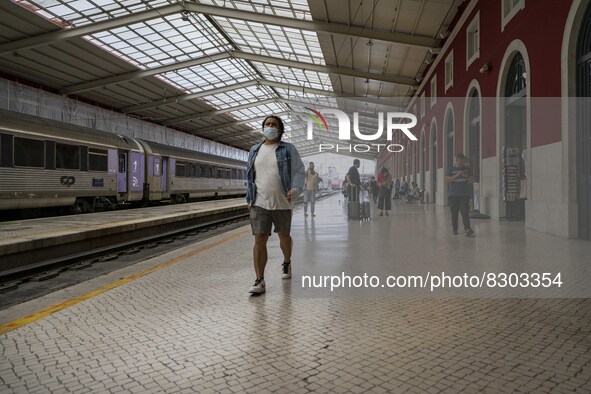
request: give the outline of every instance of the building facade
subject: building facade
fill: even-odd
[[[524,220],[526,227],[563,237],[591,239],[591,130],[589,98],[591,94],[591,6],[589,0],[473,0],[464,2],[441,51],[426,59],[429,65],[422,78],[419,88],[406,109],[417,116],[418,124],[413,130],[419,140],[415,142],[398,136],[397,142],[406,147],[402,153],[383,152],[378,158],[378,168],[385,166],[392,168],[395,175],[415,180],[425,189],[428,202],[447,206],[447,188],[445,174],[457,153],[464,153],[474,174],[478,196],[476,208],[495,219]]]

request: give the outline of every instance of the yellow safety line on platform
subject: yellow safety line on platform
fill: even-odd
[[[48,316],[58,311],[62,310],[115,288],[149,274],[160,270],[194,256],[202,252],[229,241],[236,239],[250,232],[250,230],[245,230],[231,236],[201,247],[195,250],[153,267],[121,279],[78,297],[62,302],[30,315],[0,326],[0,335],[30,323]]]

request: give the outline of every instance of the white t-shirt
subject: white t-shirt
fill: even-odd
[[[279,144],[277,143],[272,145],[262,144],[260,148],[254,163],[255,174],[256,196],[254,204],[255,205],[264,209],[271,210],[292,209],[291,205],[283,191],[275,152]]]
[[[308,169],[306,173],[305,183],[304,188],[306,190],[315,190],[318,182],[319,176],[317,172],[315,172],[313,176]]]

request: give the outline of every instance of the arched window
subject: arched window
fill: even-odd
[[[480,135],[481,113],[478,89],[473,89],[468,100],[468,123],[467,127],[468,139],[468,160],[474,181],[478,183],[480,182],[480,162],[481,158],[480,151]]]
[[[454,164],[454,142],[455,126],[453,110],[449,108],[446,115],[446,120],[444,129],[445,133],[446,150],[444,171],[447,172],[450,167]]]
[[[508,74],[505,89],[505,97],[525,96],[526,89],[527,83],[527,76],[525,63],[522,55],[518,52],[514,57],[511,63]]]
[[[527,139],[527,71],[524,59],[520,52],[516,52],[508,68],[505,86],[505,134],[504,143],[501,148],[503,201],[505,202],[505,217],[510,220],[524,220],[526,215],[525,208],[525,203],[527,187],[526,179]]]
[[[430,135],[431,144],[430,151],[431,149],[430,162],[431,190],[431,201],[436,204],[437,180],[437,129],[436,122],[432,122],[431,126]]]
[[[579,214],[579,238],[591,240],[591,122],[591,116],[588,109],[591,104],[591,3],[587,8],[581,26],[578,39],[576,68],[577,82],[577,120],[576,143],[577,189],[577,199]]]

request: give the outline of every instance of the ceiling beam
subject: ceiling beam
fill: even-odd
[[[103,21],[91,23],[83,26],[59,30],[0,44],[0,55],[12,52],[51,44],[57,41],[70,39],[84,36],[132,24],[182,12],[183,8],[179,3],[132,13],[127,15],[116,17]]]
[[[129,72],[113,76],[70,86],[61,89],[61,93],[65,95],[77,93],[110,85],[156,75],[177,70],[191,67],[230,58],[230,54],[225,52],[213,55],[201,57],[199,58],[154,68]]]
[[[212,131],[245,124],[258,121],[263,120],[265,116],[259,116],[257,117],[243,120],[235,121],[217,125],[218,126],[213,126],[201,129],[190,130],[191,134],[199,135],[201,133],[206,133]],[[288,112],[281,112],[272,115],[280,116],[288,114]]]
[[[216,6],[187,2],[183,4],[178,3],[150,9],[78,27],[51,32],[10,42],[0,44],[0,55],[12,52],[50,44],[60,40],[65,40],[80,37],[115,28],[166,16],[178,13],[184,10],[191,12],[232,19],[236,19],[321,33],[326,33],[349,36],[371,40],[385,42],[389,44],[394,43],[424,48],[441,48],[440,41],[431,37],[384,31],[340,23],[305,20]]]
[[[410,77],[377,74],[345,68],[315,64],[275,58],[268,56],[252,54],[239,51],[229,51],[168,65],[144,70],[139,70],[69,86],[62,89],[61,93],[65,95],[77,93],[84,91],[141,78],[147,77],[217,61],[233,58],[260,62],[270,64],[338,75],[342,75],[411,86],[417,86],[416,81]]]
[[[237,51],[233,51],[232,56],[236,58],[269,64],[273,64],[278,66],[289,67],[337,75],[342,75],[372,80],[404,85],[413,87],[417,86],[417,82],[411,77],[388,75],[355,70],[348,68],[326,65],[322,65],[289,60]]]
[[[403,33],[393,33],[389,31],[384,31],[371,29],[360,26],[353,26],[348,24],[306,20],[241,10],[194,3],[185,3],[186,10],[193,12],[232,19],[237,19],[254,22],[316,32],[351,36],[389,43],[396,43],[424,48],[441,48],[440,41],[428,36],[419,36]]]
[[[398,96],[377,98],[369,97],[351,97],[347,95],[332,91],[310,88],[298,85],[288,84],[281,82],[271,81],[263,79],[259,79],[230,85],[224,87],[202,91],[202,92],[165,97],[160,99],[144,103],[130,106],[122,108],[122,112],[126,114],[148,109],[189,101],[194,99],[235,90],[240,88],[244,88],[258,85],[284,89],[295,92],[330,97],[336,97],[349,100],[359,101],[383,105],[389,105],[384,101],[398,98]],[[398,108],[395,104],[390,104],[394,108]]]
[[[181,123],[188,121],[206,118],[210,118],[230,112],[237,111],[249,108],[267,104],[275,103],[278,101],[274,98],[252,102],[245,104],[227,108],[193,114],[188,115],[180,117],[168,119],[162,122],[163,126],[168,126]]]
[[[129,106],[122,109],[122,113],[130,113],[161,106],[173,104],[192,100],[196,98],[212,95],[247,87],[259,85],[272,87],[286,89],[296,92],[308,93],[325,96],[338,96],[338,93],[331,91],[309,88],[297,85],[295,85],[259,79],[230,85],[220,88],[212,89],[196,93],[178,95],[167,97],[153,101],[136,105]]]
[[[291,104],[301,106],[310,106],[316,109],[340,109],[346,112],[348,111],[342,109],[337,106],[330,106],[319,104],[309,101],[300,101],[291,99],[279,98],[278,101],[287,104]],[[378,113],[366,113],[357,111],[353,111],[358,113],[360,117],[365,117],[376,118]],[[400,112],[405,110],[402,107],[391,106],[391,112]],[[363,99],[362,97],[357,99]]]
[[[258,84],[257,80],[253,80],[240,83],[229,85],[219,88],[211,89],[196,93],[178,95],[174,96],[164,97],[160,99],[140,104],[128,106],[121,109],[124,114],[127,114],[147,109],[184,102],[210,95],[213,95],[235,90],[237,89],[250,87]]]

